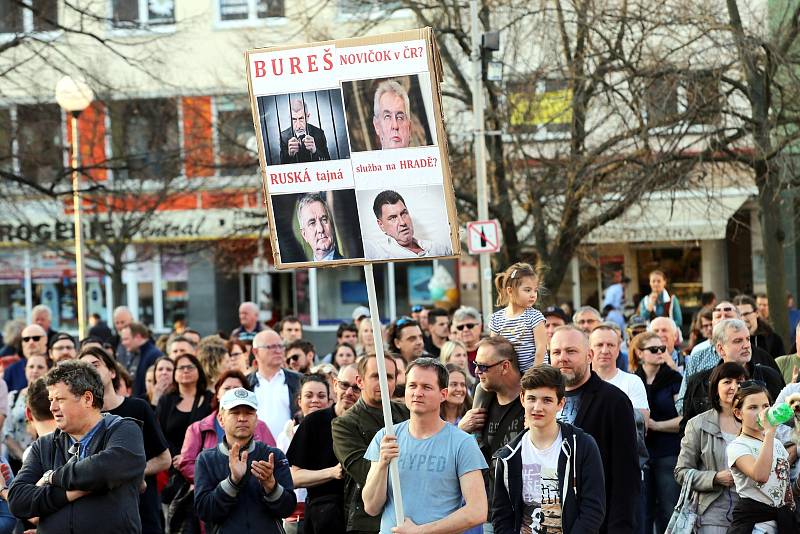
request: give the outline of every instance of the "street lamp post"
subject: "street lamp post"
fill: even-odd
[[[83,261],[80,182],[78,168],[79,161],[78,146],[78,118],[81,112],[89,106],[94,98],[93,90],[84,82],[65,75],[56,85],[55,94],[58,104],[70,115],[71,141],[71,171],[73,200],[75,261],[76,265],[77,310],[79,339],[84,339],[86,335],[86,302]]]
[[[479,24],[478,0],[470,0],[471,28],[471,61],[473,70],[472,89],[472,95],[474,126],[474,146],[476,175],[477,213],[478,220],[484,221],[488,219],[488,192],[486,171],[484,109],[484,101],[482,73],[481,36]],[[491,300],[492,292],[491,286],[492,278],[490,255],[483,253],[479,255],[481,309],[484,325],[488,324],[493,309]]]

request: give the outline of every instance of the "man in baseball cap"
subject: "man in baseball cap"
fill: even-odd
[[[226,392],[220,402],[219,417],[226,436],[217,447],[203,451],[198,457],[195,470],[195,508],[199,517],[206,523],[207,530],[217,532],[269,533],[282,534],[281,519],[291,515],[297,503],[289,465],[282,451],[253,439],[257,421],[258,398],[256,394],[243,388],[237,388]]]
[[[370,311],[368,307],[362,306],[358,306],[353,310],[352,315],[352,319],[357,328],[362,319],[366,318],[370,318]]]

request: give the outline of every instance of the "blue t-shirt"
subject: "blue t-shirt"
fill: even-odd
[[[437,434],[422,440],[414,438],[408,430],[409,420],[393,425],[400,452],[398,463],[404,512],[406,516],[417,525],[425,524],[444,518],[462,507],[462,496],[459,478],[466,473],[489,468],[474,438],[453,425],[445,424]],[[389,533],[396,524],[390,477],[387,489],[388,497],[381,518],[381,533]],[[380,443],[386,431],[382,428],[374,437],[364,456],[368,460],[375,462],[379,460]]]
[[[557,419],[562,422],[573,424],[580,407],[582,392],[582,388],[571,391],[567,391],[565,395],[565,406],[557,413]]]

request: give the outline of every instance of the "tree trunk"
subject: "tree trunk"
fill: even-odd
[[[786,347],[790,346],[788,314],[786,285],[785,281],[784,250],[785,234],[782,223],[781,216],[779,190],[780,172],[775,163],[758,162],[755,166],[756,176],[756,182],[759,190],[758,201],[760,212],[764,258],[765,274],[770,313],[770,321],[774,329],[784,341]]]
[[[123,275],[124,265],[121,260],[117,261],[117,258],[114,258],[114,262],[111,266],[111,278],[113,302],[115,307],[122,305],[125,300],[125,287],[123,281]]]

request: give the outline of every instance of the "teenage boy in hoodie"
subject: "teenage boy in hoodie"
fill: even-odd
[[[599,531],[605,514],[605,484],[600,452],[594,439],[588,434],[566,422],[558,422],[557,415],[565,403],[565,380],[559,370],[548,364],[530,368],[521,379],[522,390],[520,396],[525,412],[526,430],[494,454],[497,459],[491,516],[495,534],[511,534],[591,533]]]

